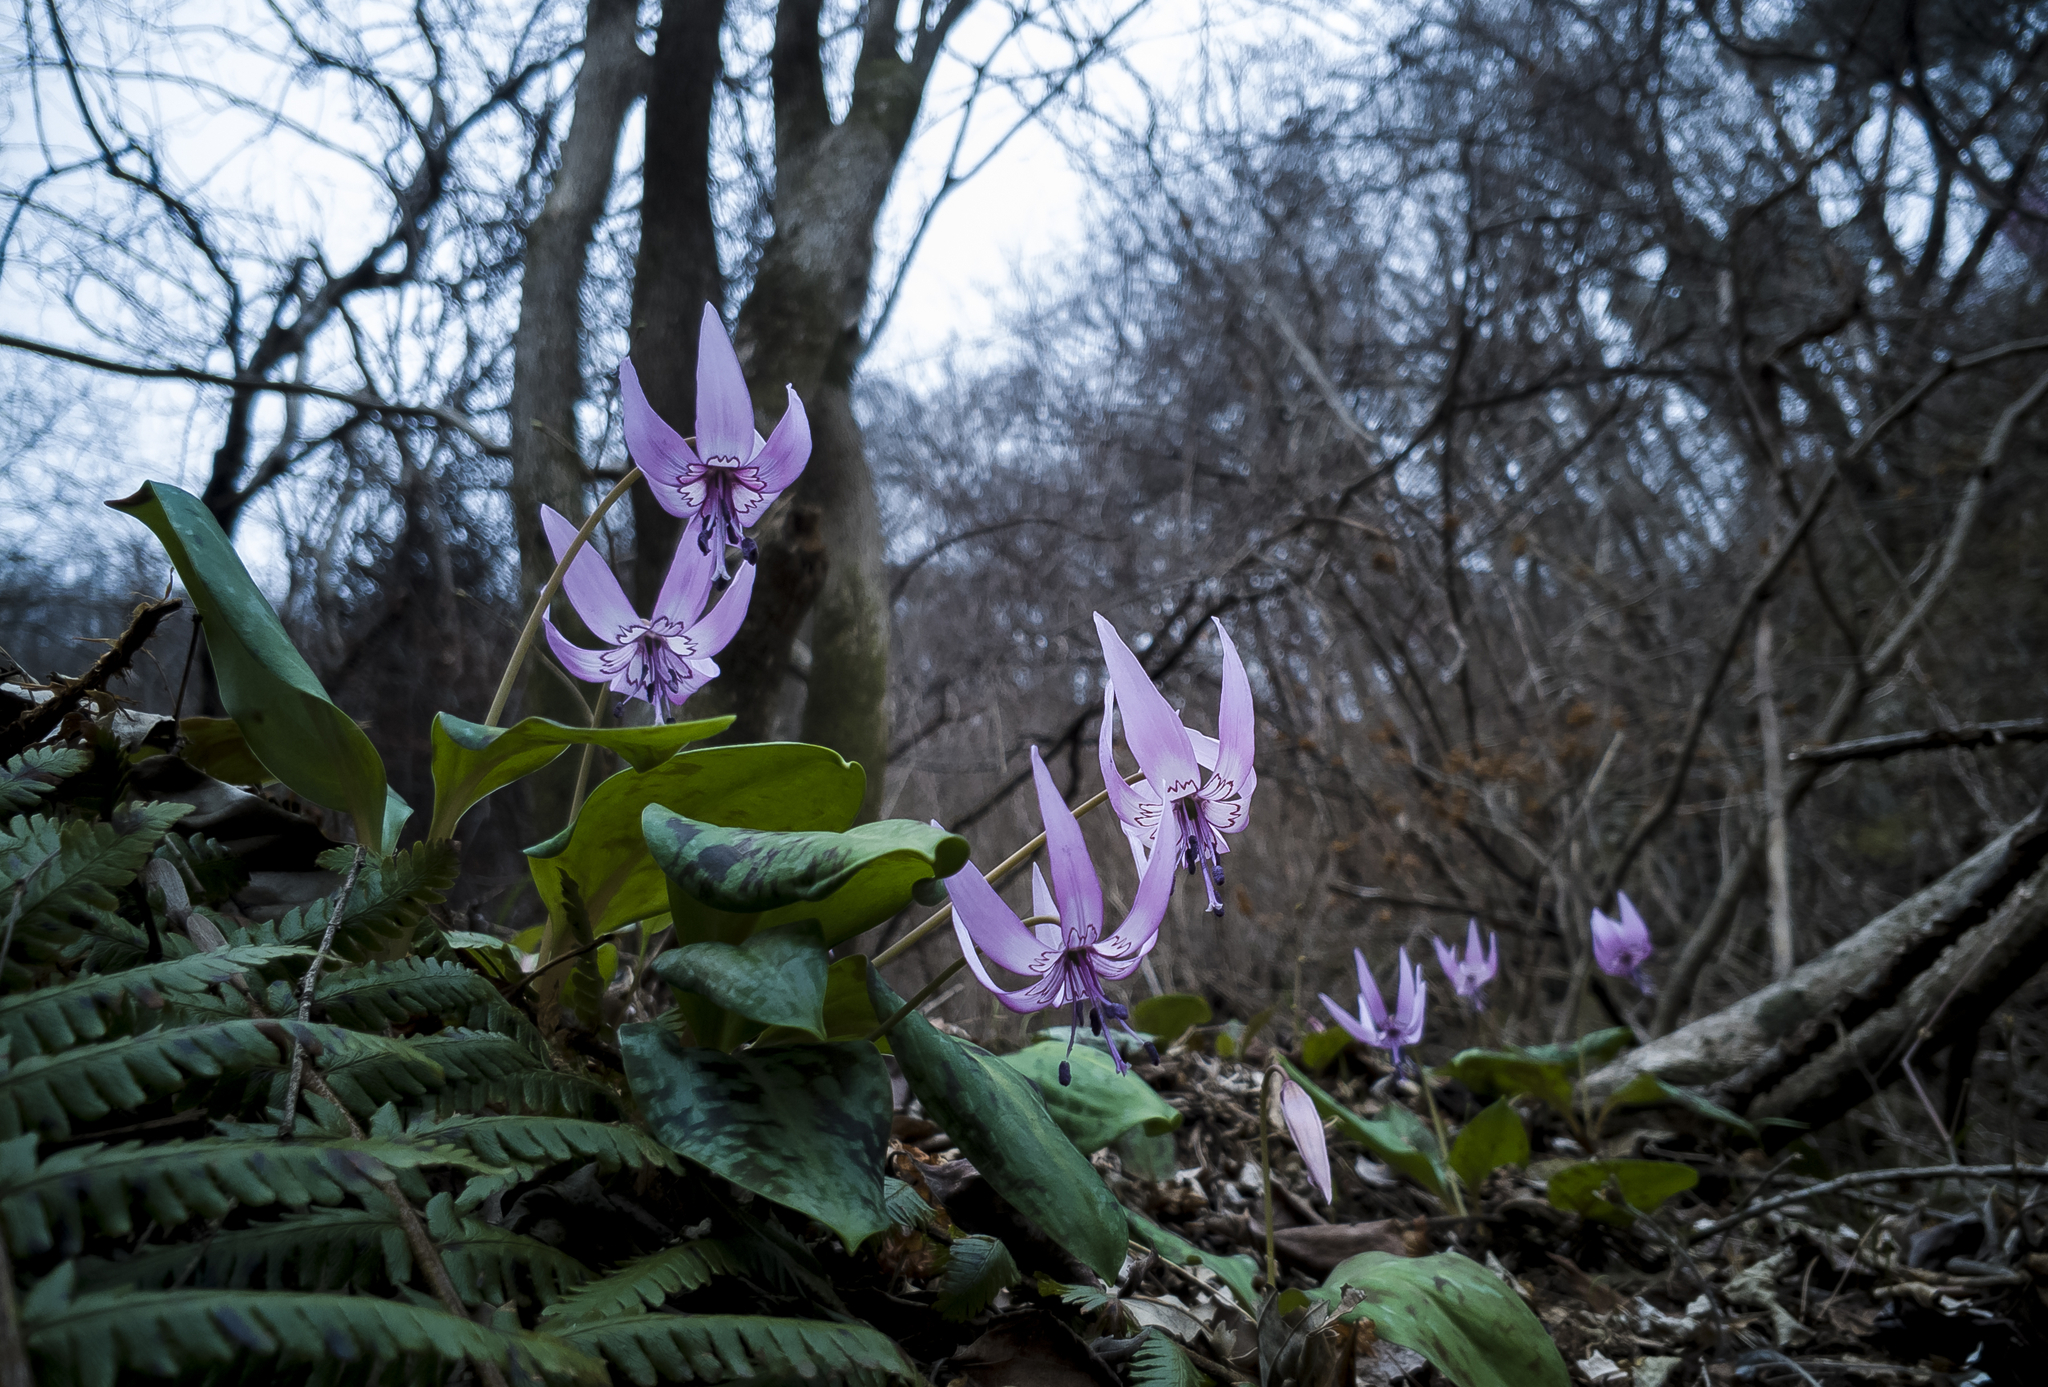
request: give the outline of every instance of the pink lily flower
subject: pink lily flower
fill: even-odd
[[[1331,1201],[1333,1193],[1332,1173],[1324,1128],[1313,1101],[1301,1085],[1291,1078],[1283,1077],[1279,1097],[1279,1106],[1288,1132],[1304,1162],[1311,1180],[1327,1202]]]
[[[746,616],[755,571],[748,567],[734,579],[708,614],[703,610],[713,582],[714,565],[708,557],[679,545],[650,617],[639,617],[610,568],[588,544],[578,550],[564,577],[563,592],[604,649],[594,652],[568,642],[548,617],[543,620],[546,640],[558,659],[577,679],[607,685],[616,693],[649,701],[657,723],[720,672],[713,658],[728,644]],[[550,507],[542,506],[542,524],[559,563],[578,529]]]
[[[1105,935],[1103,893],[1076,819],[1063,801],[1035,747],[1030,751],[1051,870],[1051,890],[1034,874],[1034,910],[1053,919],[1028,928],[1002,900],[971,861],[946,882],[954,910],[953,921],[962,954],[977,978],[1007,1009],[1023,1014],[1071,1004],[1077,1033],[1084,1016],[1098,1036],[1110,1022],[1127,1025],[1128,1008],[1107,999],[1102,983],[1129,978],[1154,946],[1172,891],[1172,859],[1156,860],[1142,877],[1129,913],[1115,930]],[[1034,980],[1022,988],[1006,990],[995,983],[981,957],[984,952],[999,968]],[[1115,1044],[1109,1050],[1119,1074],[1128,1068]],[[1069,1082],[1070,1070],[1062,1061],[1061,1083]]]
[[[630,456],[643,472],[655,497],[670,514],[699,520],[699,550],[708,553],[717,545],[716,573],[720,579],[727,577],[724,546],[737,545],[748,564],[756,561],[757,545],[743,534],[801,473],[810,456],[812,441],[806,413],[792,386],[787,388],[787,409],[765,443],[755,430],[753,404],[738,359],[716,310],[707,302],[701,326],[697,368],[697,429],[694,448],[657,414],[646,399],[629,357],[620,364],[623,432]]]
[[[1330,1014],[1354,1039],[1371,1046],[1388,1049],[1395,1069],[1400,1070],[1402,1048],[1418,1043],[1423,1032],[1427,984],[1419,965],[1411,965],[1404,947],[1399,953],[1397,968],[1398,986],[1397,1005],[1390,1016],[1361,951],[1354,948],[1360,995],[1357,1014],[1348,1013],[1326,994],[1318,994]]]
[[[1220,620],[1215,624],[1225,652],[1217,736],[1213,742],[1186,728],[1111,624],[1098,613],[1094,617],[1110,678],[1097,752],[1112,808],[1140,857],[1165,850],[1191,872],[1201,871],[1209,911],[1219,916],[1225,913],[1219,891],[1225,877],[1218,858],[1230,849],[1221,836],[1243,831],[1257,779],[1253,764],[1255,726],[1249,684],[1242,662]],[[1125,708],[1125,740],[1146,775],[1127,786],[1113,756],[1116,704],[1120,697]]]
[[[1642,968],[1653,953],[1649,932],[1643,919],[1625,893],[1618,893],[1619,920],[1609,917],[1596,908],[1591,913],[1591,930],[1595,961],[1604,972],[1612,976],[1627,976],[1645,996],[1653,995],[1654,987]]]
[[[1489,931],[1488,948],[1482,953],[1476,919],[1468,920],[1468,934],[1463,956],[1439,939],[1433,939],[1440,965],[1453,985],[1456,995],[1470,999],[1475,1011],[1485,1010],[1484,987],[1498,972],[1497,933]]]

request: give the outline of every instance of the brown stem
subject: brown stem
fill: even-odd
[[[114,678],[123,673],[163,620],[183,606],[182,599],[169,598],[137,605],[125,630],[111,642],[108,650],[82,675],[55,688],[52,697],[21,714],[12,727],[0,731],[0,760],[45,738],[87,694],[103,690]]]

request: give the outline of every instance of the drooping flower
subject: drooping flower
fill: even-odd
[[[698,519],[699,551],[716,553],[716,576],[726,578],[725,545],[736,545],[750,564],[756,557],[756,543],[743,534],[801,473],[810,455],[812,441],[806,413],[792,386],[787,388],[787,409],[765,443],[754,429],[752,401],[737,357],[715,309],[706,303],[698,350],[695,448],[662,419],[648,403],[629,357],[620,364],[623,432],[630,456],[643,472],[656,499],[671,515]]]
[[[1422,1035],[1426,1003],[1426,981],[1419,965],[1411,965],[1404,947],[1399,953],[1397,1003],[1391,1017],[1361,951],[1354,949],[1360,993],[1357,1013],[1348,1013],[1326,994],[1319,994],[1323,1003],[1338,1024],[1361,1043],[1389,1050],[1394,1068],[1400,1069],[1402,1048],[1418,1043]]]
[[[1440,965],[1453,985],[1456,995],[1469,999],[1477,1012],[1485,1010],[1484,987],[1498,972],[1497,933],[1489,931],[1487,949],[1482,953],[1476,918],[1468,922],[1468,933],[1463,956],[1439,939],[1433,939]]]
[[[1591,934],[1595,960],[1602,971],[1612,976],[1627,976],[1646,997],[1654,993],[1653,985],[1642,968],[1654,951],[1646,924],[1625,893],[1618,893],[1619,920],[1611,918],[1596,908],[1591,913]]]
[[[1230,848],[1220,835],[1244,830],[1257,780],[1253,764],[1255,730],[1249,682],[1235,647],[1219,620],[1216,624],[1224,655],[1217,735],[1203,775],[1202,739],[1185,727],[1111,624],[1098,613],[1094,617],[1110,677],[1097,751],[1112,808],[1136,849],[1147,856],[1162,850],[1202,877],[1209,911],[1220,916],[1224,909],[1219,891],[1225,877],[1219,859]],[[1125,738],[1145,777],[1127,786],[1115,763],[1113,744],[1118,699],[1124,704]]]
[[[946,881],[954,909],[953,921],[963,957],[984,987],[1012,1012],[1025,1013],[1072,1005],[1076,1035],[1084,1019],[1099,1036],[1114,1022],[1136,1036],[1127,1023],[1127,1008],[1106,998],[1102,984],[1130,977],[1153,947],[1172,892],[1172,859],[1154,860],[1141,879],[1129,913],[1114,931],[1104,934],[1103,893],[1078,824],[1058,792],[1036,748],[1030,752],[1051,869],[1051,890],[1044,893],[1034,881],[1036,912],[1057,917],[1057,923],[1027,927],[1001,899],[971,862]],[[995,984],[981,958],[982,953],[1004,970],[1034,979],[1022,988],[1007,991]],[[1109,1051],[1119,1073],[1128,1068],[1113,1041]],[[1066,1083],[1070,1073],[1063,1060],[1060,1079]]]
[[[563,579],[563,592],[605,650],[591,651],[567,641],[549,618],[543,621],[546,638],[557,658],[578,679],[607,685],[616,693],[649,701],[657,723],[720,672],[714,658],[735,635],[746,614],[754,578],[753,568],[743,569],[708,613],[703,610],[713,582],[714,561],[686,543],[679,545],[650,617],[639,617],[608,565],[587,544],[578,550]],[[578,529],[550,507],[542,506],[542,524],[559,563]]]
[[[1312,1181],[1328,1203],[1332,1199],[1333,1189],[1332,1173],[1324,1129],[1313,1101],[1300,1084],[1290,1078],[1283,1078],[1279,1096],[1279,1106],[1289,1134],[1302,1158]]]

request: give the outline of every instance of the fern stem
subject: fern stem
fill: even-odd
[[[501,678],[484,722],[487,727],[496,726],[509,699],[513,685],[538,632],[545,612],[562,585],[569,566],[606,513],[643,475],[636,466],[626,474],[599,503],[579,528],[566,553],[558,563],[536,599]]]
[[[365,849],[358,843],[352,862],[329,915],[319,948],[302,981],[297,1019],[303,1024],[309,1022],[318,976],[331,949],[339,925],[345,913],[365,858]],[[293,1134],[300,1091],[306,1077],[304,1049],[301,1041],[295,1036],[289,1077],[278,1135],[281,1140],[290,1140]]]
[[[0,1238],[0,1387],[35,1387],[35,1380],[28,1361],[17,1308],[12,1265],[4,1236]]]

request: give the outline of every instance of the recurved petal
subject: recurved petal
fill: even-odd
[[[673,513],[686,514],[676,509],[679,480],[684,470],[698,463],[696,455],[681,435],[658,415],[646,398],[629,357],[620,364],[622,430],[631,460],[642,470],[658,500]]]
[[[1278,1103],[1290,1136],[1302,1158],[1312,1181],[1327,1202],[1331,1200],[1333,1191],[1332,1174],[1324,1129],[1313,1101],[1302,1087],[1292,1079],[1283,1079]]]
[[[1388,1016],[1382,995],[1360,949],[1353,949],[1360,990],[1360,1003],[1363,1015],[1369,1019],[1377,1031],[1384,1032],[1388,1024]]]
[[[1045,833],[1052,889],[1068,947],[1093,944],[1101,935],[1103,912],[1101,888],[1078,823],[1060,795],[1035,746],[1029,752]]]
[[[701,324],[697,371],[697,449],[703,460],[714,465],[738,466],[748,461],[753,451],[753,407],[743,372],[716,309],[707,302]]]
[[[570,673],[580,680],[593,683],[607,683],[613,679],[602,668],[603,652],[590,651],[571,643],[561,635],[551,620],[544,616],[542,625],[545,638],[557,658]],[[620,690],[644,697],[639,689]]]
[[[1319,998],[1335,1021],[1356,1040],[1367,1045],[1383,1046],[1385,1042],[1379,1029],[1365,1019],[1342,1008],[1327,994],[1318,994]]]
[[[1624,943],[1633,950],[1639,950],[1642,957],[1647,957],[1650,951],[1650,938],[1646,923],[1625,893],[1618,893],[1618,901],[1621,918],[1620,927]]]
[[[639,619],[615,575],[588,541],[578,549],[564,577],[562,590],[593,635],[608,645],[619,644],[628,628],[638,623]],[[574,539],[578,528],[545,504],[540,508],[543,527],[558,564]]]
[[[1234,784],[1245,784],[1252,770],[1255,736],[1255,718],[1247,674],[1234,644],[1219,619],[1214,623],[1223,648],[1222,686],[1218,719],[1218,752],[1214,773],[1218,778]]]
[[[1056,971],[1035,978],[1031,983],[1020,989],[1007,990],[996,984],[981,961],[979,951],[956,907],[954,925],[959,946],[963,957],[979,982],[1012,1012],[1025,1013],[1040,1011],[1053,1004],[1059,988],[1059,978]]]
[[[1459,962],[1455,952],[1440,939],[1432,937],[1432,940],[1440,966],[1447,977],[1456,985],[1461,976]]]
[[[1098,740],[1098,763],[1112,811],[1123,825],[1134,826],[1139,822],[1140,797],[1124,779],[1114,760],[1113,743],[1116,720],[1115,690],[1113,685],[1105,685],[1104,705]]]
[[[715,605],[702,621],[690,629],[690,636],[702,654],[715,655],[724,649],[743,623],[748,607],[757,569],[757,565],[742,563],[739,571]]]
[[[1106,664],[1124,714],[1126,741],[1160,797],[1169,802],[1194,792],[1202,782],[1201,772],[1181,720],[1158,691],[1113,626],[1097,612],[1094,617]]]
[[[1026,928],[970,861],[963,869],[945,880],[957,923],[997,965],[1015,974],[1037,974],[1044,971],[1056,957]]]
[[[656,600],[653,617],[665,617],[689,628],[703,612],[705,602],[716,574],[718,556],[699,547],[685,527]]]
[[[1143,955],[1157,935],[1171,899],[1177,863],[1169,852],[1156,848],[1150,855],[1129,912],[1116,931],[1097,946],[1097,952],[1106,957],[1121,959],[1136,959]]]
[[[787,406],[784,414],[753,459],[753,465],[758,469],[768,502],[794,482],[804,469],[812,450],[812,437],[805,408],[791,385],[786,387]]]

